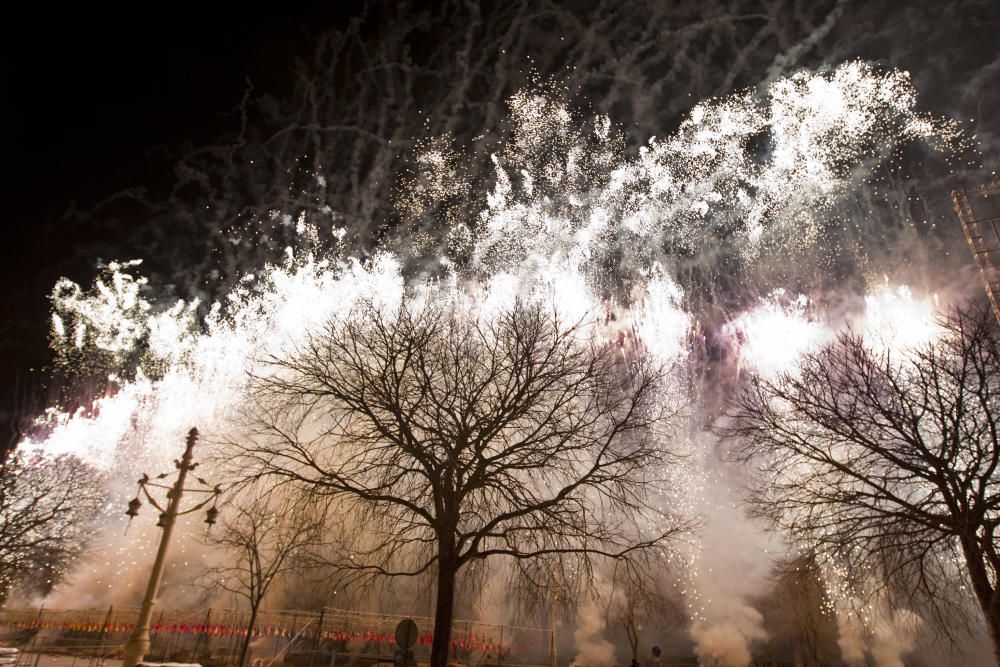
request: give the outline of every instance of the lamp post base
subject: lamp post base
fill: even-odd
[[[123,649],[123,667],[134,667],[143,660],[150,647],[150,639],[148,630],[137,629],[130,637]]]

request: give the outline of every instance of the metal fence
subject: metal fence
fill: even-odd
[[[207,667],[235,667],[245,637],[251,640],[248,664],[281,665],[292,667],[363,667],[392,662],[395,648],[394,629],[400,620],[411,617],[418,625],[419,633],[414,652],[418,662],[428,662],[434,621],[426,617],[412,617],[326,608],[319,612],[261,611],[251,628],[247,611],[214,608],[202,611],[164,610],[153,613],[149,661],[199,662]],[[92,667],[117,656],[133,628],[138,609],[113,607],[101,610],[0,609],[0,641],[23,649],[19,667],[30,667],[30,654],[61,654],[87,659]],[[450,661],[472,667],[507,667],[549,665],[550,633],[546,629],[480,623],[475,621],[456,621],[453,626]]]

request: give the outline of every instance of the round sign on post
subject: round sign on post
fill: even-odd
[[[397,625],[395,632],[395,638],[397,646],[402,649],[410,649],[415,645],[418,635],[418,628],[415,622],[411,619],[405,619]]]

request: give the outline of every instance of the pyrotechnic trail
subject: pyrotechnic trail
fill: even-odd
[[[868,293],[835,295],[858,304],[848,312],[825,310],[830,284],[819,279],[834,254],[845,252],[828,233],[845,222],[841,205],[902,147],[919,141],[947,151],[961,143],[954,124],[917,112],[917,94],[903,71],[880,72],[858,61],[824,72],[795,74],[763,89],[697,103],[675,133],[629,152],[610,118],[591,119],[561,103],[556,87],[519,92],[509,102],[515,131],[493,158],[495,177],[487,186],[463,181],[462,153],[440,138],[427,142],[420,167],[400,184],[398,203],[402,216],[440,215],[430,239],[394,239],[390,249],[360,261],[347,246],[331,257],[310,252],[310,221],[297,221],[303,247],[288,249],[286,262],[251,273],[220,303],[162,303],[142,277],[140,262],[112,264],[90,290],[62,280],[53,291],[52,341],[66,360],[97,356],[135,370],[110,377],[108,394],[72,415],[52,408],[38,419],[36,433],[23,445],[48,455],[73,453],[110,475],[108,515],[101,523],[101,552],[78,566],[61,593],[63,600],[98,602],[130,592],[109,581],[139,581],[152,546],[153,528],[122,535],[124,516],[118,513],[141,470],[168,469],[186,430],[196,423],[209,442],[224,438],[249,374],[261,369],[260,359],[288,348],[365,297],[390,306],[431,295],[446,295],[488,315],[518,298],[552,303],[567,318],[597,315],[592,335],[623,340],[633,358],[643,355],[674,368],[668,399],[687,406],[686,423],[668,446],[687,450],[687,463],[663,473],[675,483],[676,502],[705,521],[677,576],[689,602],[698,651],[733,665],[747,665],[749,643],[764,636],[759,618],[748,599],[753,587],[736,590],[712,573],[704,548],[721,548],[759,564],[776,541],[748,523],[733,498],[734,473],[720,464],[703,429],[717,416],[705,386],[747,372],[770,374],[794,368],[796,357],[849,324],[883,334],[896,326],[909,343],[934,335],[928,316],[932,295],[913,294],[890,275]],[[174,559],[195,570],[202,555],[187,549]]]

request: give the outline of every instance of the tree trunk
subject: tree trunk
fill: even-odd
[[[794,667],[804,667],[803,653],[800,641],[797,639],[793,641],[793,661]]]
[[[972,587],[983,614],[992,644],[996,664],[1000,667],[1000,597],[997,590],[990,583],[986,568],[983,562],[985,556],[974,538],[961,537],[960,541],[962,546]]]
[[[983,612],[990,638],[991,638],[996,665],[1000,666],[1000,610],[997,609],[997,605],[989,600],[985,600],[979,599],[980,605]],[[995,598],[995,594],[991,596]]]
[[[239,667],[245,667],[248,650],[253,637],[252,633],[255,626],[256,620],[258,613],[258,606],[254,605],[251,609],[251,613],[246,635],[243,639],[238,666]]]
[[[626,621],[625,626],[628,639],[631,651],[631,657],[633,662],[637,664],[638,662],[638,630],[635,621],[634,616],[630,613]]]
[[[430,661],[430,667],[447,667],[449,661],[452,625],[454,612],[454,600],[456,577],[458,567],[453,558],[449,556],[439,558],[434,632],[433,637]]]
[[[996,602],[996,592],[994,591],[984,599],[979,600],[982,609],[993,647],[993,651],[997,665],[1000,666],[1000,610]]]

